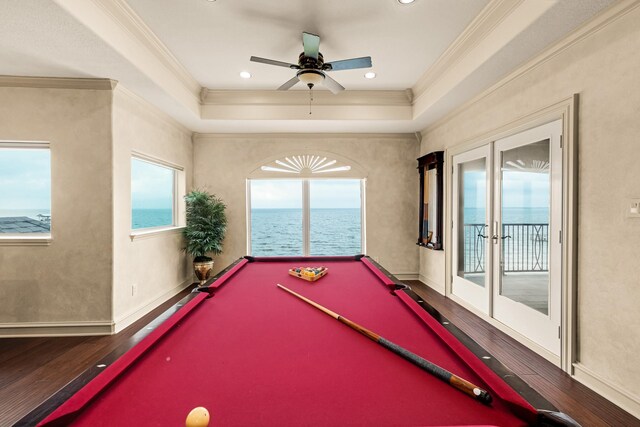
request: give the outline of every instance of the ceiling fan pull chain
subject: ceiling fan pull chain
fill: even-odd
[[[311,109],[311,105],[313,100],[313,90],[314,89],[310,88],[310,93],[309,110],[309,115],[313,114],[312,113]]]

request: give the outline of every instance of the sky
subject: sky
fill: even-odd
[[[132,209],[172,209],[173,203],[173,170],[133,158],[132,161],[131,173]]]
[[[302,180],[251,180],[251,209],[280,208],[302,208]],[[353,179],[349,180],[310,180],[310,198],[311,208],[360,208],[361,204],[360,197],[360,180]]]
[[[0,210],[23,210],[29,209],[50,210],[51,186],[50,153],[49,149],[1,149],[0,154]]]

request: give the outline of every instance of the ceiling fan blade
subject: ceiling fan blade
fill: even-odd
[[[279,87],[277,90],[287,90],[294,86],[299,80],[298,76],[294,76],[294,77]]]
[[[325,73],[325,79],[324,77],[323,85],[328,89],[334,94],[336,94],[346,89],[336,81],[327,75]]]
[[[355,58],[344,60],[330,62],[325,64],[323,68],[327,71],[336,71],[354,69],[364,68],[368,68],[372,66],[371,57],[362,57],[360,58]]]
[[[319,46],[320,42],[320,36],[309,33],[303,32],[303,42],[304,52],[305,56],[315,58],[313,59],[318,59]]]
[[[284,67],[293,69],[297,69],[301,68],[298,65],[269,59],[259,57],[251,56],[250,61],[255,62]]]

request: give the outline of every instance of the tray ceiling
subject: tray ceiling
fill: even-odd
[[[195,0],[52,0],[3,0],[0,4],[0,75],[111,78],[196,132],[417,132],[479,93],[616,1],[612,0],[418,0],[404,7],[395,0],[326,0],[321,2],[294,0],[269,1]],[[377,78],[366,80],[362,69],[331,73],[348,91],[336,96],[318,92],[314,115],[308,116],[308,107],[298,93],[270,92],[294,75],[292,70],[248,62],[251,54],[294,63],[301,50],[302,30],[321,35],[321,51],[328,61],[370,55]],[[240,79],[240,71],[250,71],[252,79]]]

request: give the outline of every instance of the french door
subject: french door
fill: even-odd
[[[488,245],[489,225],[491,221],[491,158],[490,145],[486,145],[454,157],[453,214],[454,227],[453,238],[453,271],[452,292],[486,314],[490,314],[490,304],[491,268],[492,254]]]
[[[514,135],[461,154],[454,157],[453,214],[453,270],[452,293],[554,354],[560,356],[561,284],[561,257],[560,226],[562,222],[562,153],[561,144],[562,122],[556,121]]]

